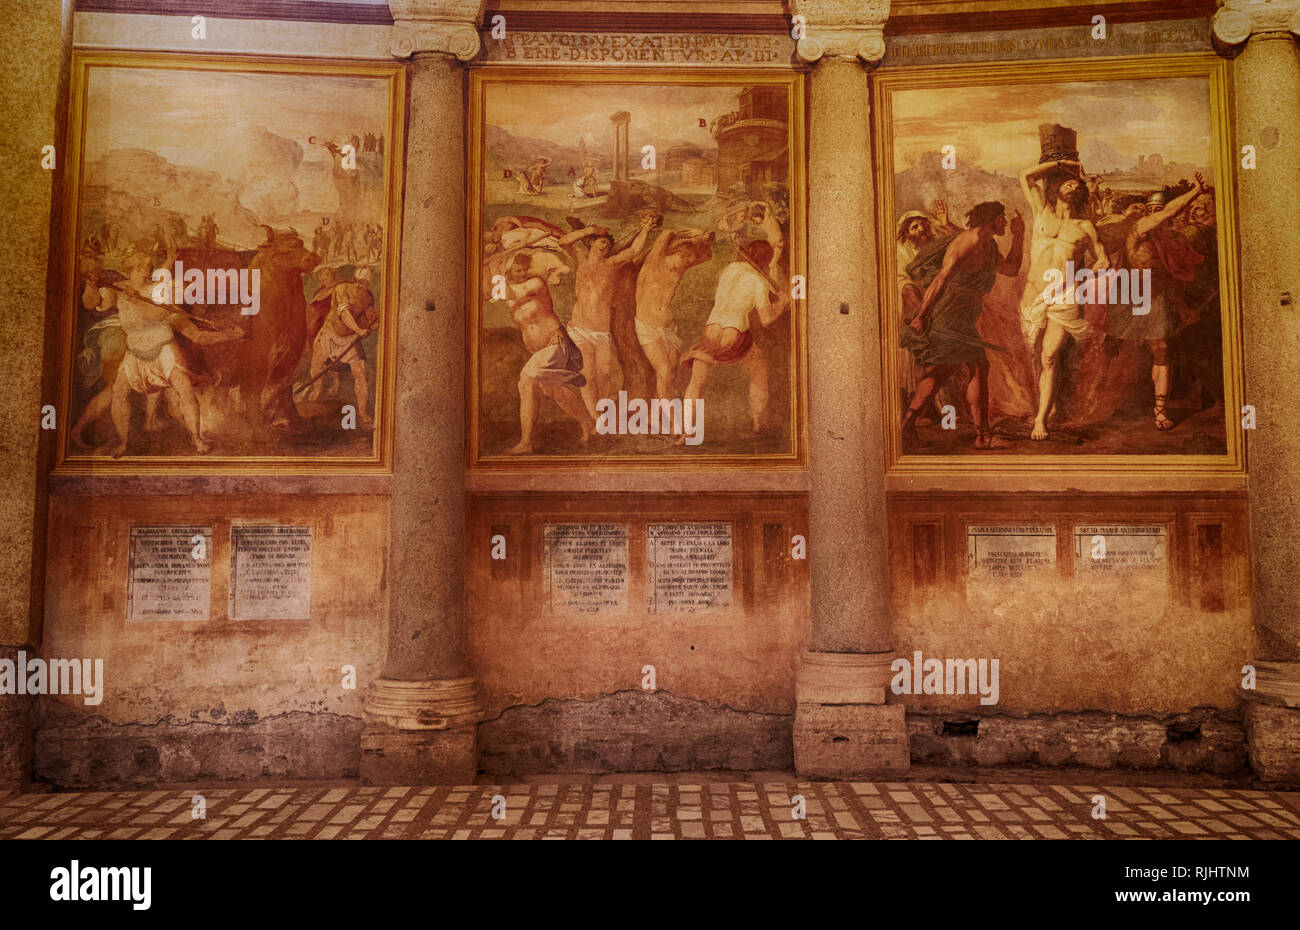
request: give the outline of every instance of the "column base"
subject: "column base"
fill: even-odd
[[[1252,769],[1261,780],[1269,784],[1300,785],[1300,662],[1271,662],[1258,660],[1253,663],[1257,670],[1256,690],[1246,693],[1245,714],[1248,753]]]
[[[477,722],[483,717],[473,678],[443,680],[405,681],[379,678],[370,688],[362,708],[366,724],[361,736],[360,780],[363,785],[398,786],[436,784],[473,785],[478,769]]]
[[[808,652],[804,655],[796,680],[796,707],[793,736],[796,773],[807,777],[843,778],[895,774],[909,770],[910,758],[904,706],[884,704],[893,653],[848,654]]]

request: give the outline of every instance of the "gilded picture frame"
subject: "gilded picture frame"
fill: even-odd
[[[73,50],[63,190],[59,396],[54,474],[382,474],[391,472],[407,70],[399,63],[313,62],[287,58]],[[167,366],[186,370],[197,404],[199,433],[191,427],[181,389],[143,361],[130,392],[129,447],[119,458],[112,455],[117,426],[107,398],[88,411],[87,397],[106,392],[114,357],[87,338],[85,269],[124,265],[149,251],[121,205],[140,204],[161,237],[152,265],[185,270],[171,260],[222,253],[245,265],[260,258],[273,296],[243,323],[216,323],[219,305],[172,304],[171,326],[229,330],[237,352],[196,375],[197,343],[177,343]],[[329,279],[364,290],[378,276],[356,339],[313,355],[312,324],[292,337],[287,376],[269,360],[256,388],[241,396],[248,368],[227,362],[259,356],[280,334],[259,340],[252,326],[278,327],[299,314],[293,286],[276,287],[285,257],[295,249],[321,261],[312,271],[302,267],[303,304],[309,321],[316,306],[316,335],[331,324]],[[207,138],[243,169],[185,164],[182,147],[167,152],[176,163],[141,143],[125,152],[123,165],[102,164],[126,149],[119,142],[139,130],[142,139],[159,139],[170,117],[176,132]],[[189,87],[195,92],[181,104],[199,125],[176,127],[176,113],[143,119],[139,100],[120,106],[135,123],[104,130],[112,115],[95,112],[91,93],[111,111],[113,86],[142,88],[160,101]],[[127,179],[155,176],[160,168],[177,183],[152,200],[153,212]],[[87,223],[87,185],[93,181],[99,206],[114,196],[120,210],[97,209],[95,224]],[[300,399],[327,378],[313,417],[299,419]],[[118,144],[108,154],[100,140],[93,174],[87,160],[89,130]],[[206,108],[239,121],[226,136],[205,122]],[[331,178],[349,170],[357,176],[355,192],[328,191]],[[333,219],[334,256],[314,252]],[[141,394],[152,378],[154,392],[143,429]],[[123,293],[128,279],[116,271],[104,286]],[[315,98],[329,101],[299,117],[294,107]],[[354,380],[364,369],[370,396],[365,404]],[[251,187],[266,218],[242,201]],[[247,236],[250,222],[265,229],[260,244]],[[88,350],[105,374],[86,373]],[[74,445],[72,433],[78,425],[93,436]],[[253,93],[265,86],[264,98],[240,97],[234,88]],[[352,429],[360,418],[361,439],[332,429]],[[361,125],[330,125],[359,113]],[[198,221],[184,213],[202,210],[205,201],[211,209]],[[272,153],[264,165],[250,151]],[[322,277],[326,265],[335,266],[333,280]],[[156,447],[170,430],[169,449]]]
[[[886,466],[890,475],[1076,473],[1148,475],[1171,474],[1218,476],[1245,474],[1245,445],[1242,430],[1243,378],[1242,374],[1241,313],[1235,201],[1235,151],[1228,109],[1232,94],[1230,63],[1215,55],[1198,53],[1150,57],[965,64],[915,68],[884,68],[872,75],[873,129],[877,207],[878,284],[880,309]],[[958,440],[937,432],[942,424],[932,419],[929,437],[909,434],[909,448],[903,445],[909,399],[918,397],[906,384],[927,372],[918,360],[911,374],[905,370],[911,358],[923,358],[903,348],[901,341],[910,324],[903,319],[909,310],[915,315],[933,278],[922,277],[918,264],[900,268],[908,231],[903,224],[905,220],[924,217],[925,225],[913,228],[932,235],[935,218],[929,215],[920,191],[938,192],[937,197],[948,199],[944,193],[960,187],[963,168],[973,181],[951,219],[946,217],[947,203],[934,203],[944,211],[949,235],[956,235],[966,224],[960,217],[979,199],[995,200],[1000,192],[987,185],[987,178],[1003,183],[1002,191],[1014,188],[1016,173],[991,171],[979,159],[1003,155],[1010,124],[1002,125],[997,107],[983,113],[971,108],[974,99],[986,104],[1006,101],[1009,109],[1019,114],[1015,129],[1020,132],[1019,148],[1026,148],[1026,134],[1033,132],[1026,99],[1037,93],[1046,100],[1054,93],[1068,102],[1071,85],[1088,88],[1087,106],[1065,109],[1058,122],[1070,123],[1071,114],[1096,113],[1106,103],[1102,89],[1116,89],[1115,125],[1126,126],[1142,117],[1153,119],[1156,107],[1144,107],[1135,89],[1150,88],[1150,94],[1163,93],[1162,81],[1179,83],[1180,92],[1202,85],[1208,110],[1203,116],[1209,129],[1205,144],[1205,163],[1194,166],[1213,174],[1204,191],[1212,200],[1213,236],[1217,238],[1217,290],[1213,299],[1222,325],[1213,328],[1221,341],[1222,395],[1216,398],[1206,392],[1203,403],[1218,402],[1211,419],[1194,441],[1206,446],[1222,443],[1220,448],[1190,452],[1077,452],[1061,448],[1069,442],[1082,449],[1123,445],[1128,440],[1118,426],[1111,429],[1107,421],[1081,427],[1067,422],[1062,430],[1048,420],[1048,439],[1058,439],[1056,452],[1040,454],[1029,428],[1039,408],[1031,403],[1041,399],[1042,335],[1032,348],[989,337],[986,324],[992,312],[987,298],[980,313],[979,332],[952,337],[970,343],[983,343],[995,373],[999,360],[1017,352],[1022,369],[1027,358],[1035,365],[1032,376],[1022,370],[1020,383],[1030,402],[1028,415],[1021,411],[1019,428],[1009,417],[1011,439],[1002,443],[1017,451],[972,447],[971,434],[978,440],[982,429],[996,437],[995,414],[990,414],[981,428],[964,392],[955,387],[939,400],[949,417],[947,429],[954,429],[951,414],[960,410],[953,435],[969,446],[952,453]],[[1082,192],[1086,202],[1089,190],[1106,191],[1107,205],[1121,203],[1119,191],[1105,186],[1110,179],[1134,188],[1129,200],[1140,200],[1151,189],[1152,212],[1158,212],[1162,183],[1169,192],[1171,182],[1158,179],[1159,170],[1171,168],[1156,153],[1162,140],[1144,125],[1152,154],[1137,156],[1140,169],[1117,167],[1128,152],[1106,151],[1113,170],[1088,177],[1088,158],[1073,151],[1076,167],[1082,161],[1083,178],[1093,185]],[[1113,340],[1112,346],[1148,346],[1131,366],[1146,366],[1152,375],[1140,374],[1132,395],[1119,400],[1136,409],[1141,390],[1151,390],[1156,374],[1150,342]],[[1039,149],[1053,133],[1071,139],[1072,128],[1040,123],[1032,140],[1035,160],[1044,161]],[[1181,422],[1166,433],[1158,421],[1139,425],[1148,433],[1134,434],[1146,448],[1176,434]],[[1106,125],[1093,123],[1078,127],[1077,149],[1086,151],[1098,135],[1108,132]],[[917,122],[924,116],[929,116],[951,131],[951,147],[940,147],[940,140]],[[1025,213],[1026,206],[1018,190],[1009,197],[1004,193],[1006,219],[1011,219],[1015,210]],[[1008,255],[1013,235],[1005,229],[995,237],[1002,255]],[[1026,215],[1025,252],[1030,252],[1034,216]],[[908,306],[904,274],[910,278],[916,272],[912,304]],[[899,197],[898,185],[908,170],[909,197]],[[1059,419],[1059,380],[1055,397],[1049,401],[1052,415]],[[1003,299],[1002,313],[1014,313],[1015,296]],[[908,132],[899,132],[899,120],[913,120]],[[1177,164],[1187,178],[1194,170],[1190,164]],[[1023,267],[1014,287],[1028,276]],[[1004,321],[1003,335],[1016,329]],[[1148,406],[1142,414],[1150,421],[1152,408]],[[1206,411],[1194,411],[1205,423]],[[1106,317],[1101,318],[1101,332],[1105,332]],[[925,412],[912,414],[912,424]],[[1032,324],[1032,314],[1021,313]],[[1095,340],[1094,345],[1104,345],[1107,340]],[[978,191],[983,178],[986,191]],[[1202,390],[1197,382],[1189,390]],[[910,254],[921,257],[915,246]],[[937,258],[928,270],[938,268]],[[938,405],[931,416],[940,416]],[[1171,196],[1181,191],[1173,186]],[[1188,296],[1183,305],[1194,303]],[[940,451],[926,448],[941,445]]]
[[[806,219],[803,73],[766,73],[734,68],[703,68],[686,72],[658,68],[494,67],[472,70],[469,81],[467,237],[467,351],[466,460],[470,470],[506,472],[555,468],[590,471],[741,468],[798,469],[806,464],[806,303],[801,292],[791,299],[783,320],[764,330],[787,327],[788,351],[780,384],[774,377],[771,396],[786,395],[773,418],[785,421],[784,432],[764,448],[737,450],[744,440],[736,440],[729,451],[710,451],[708,434],[700,448],[683,451],[664,444],[663,451],[623,451],[620,441],[648,437],[602,436],[592,441],[593,452],[579,450],[570,435],[557,433],[534,453],[506,455],[501,450],[521,437],[520,403],[514,386],[526,358],[519,328],[511,325],[504,299],[491,306],[493,253],[502,246],[492,227],[504,213],[529,213],[537,216],[507,216],[506,224],[534,221],[607,224],[614,238],[627,239],[635,229],[635,213],[621,220],[610,218],[618,184],[610,155],[620,143],[609,109],[616,107],[633,126],[630,155],[625,127],[620,156],[626,157],[637,196],[669,198],[675,206],[660,211],[669,218],[661,230],[684,223],[715,234],[708,213],[713,202],[700,193],[711,184],[736,191],[736,170],[742,178],[749,165],[716,164],[717,153],[692,145],[664,147],[699,130],[701,135],[744,122],[747,93],[756,115],[762,99],[780,95],[780,118],[761,120],[754,137],[778,129],[783,138],[778,176],[788,198],[788,218],[783,217],[789,276],[806,275]],[[539,112],[565,98],[577,112],[571,133],[564,138],[572,152],[547,140],[548,158],[516,145],[502,149],[502,140],[511,136],[490,124],[497,101],[509,101],[508,112],[527,110],[526,99],[537,99]],[[677,158],[683,151],[692,165],[674,163],[668,173],[641,170],[646,165],[636,127],[663,123],[662,112],[687,106],[684,99],[711,96],[728,101],[725,113],[717,102],[705,105],[678,129],[656,125],[659,158]],[[712,289],[717,273],[705,280],[702,273],[723,263],[725,233],[718,233],[711,265],[687,271],[672,303],[680,317],[681,298],[696,274],[693,297],[700,319],[683,325],[684,354],[716,299]],[[709,388],[721,394],[727,384],[729,403],[744,405],[744,385],[718,378]],[[570,325],[569,281],[562,282],[554,308],[566,327]],[[496,357],[508,351],[509,365],[486,361],[485,338],[494,339]],[[558,183],[546,178],[546,170],[553,159],[561,176],[567,167],[569,177]],[[759,181],[750,180],[741,196],[758,197]],[[555,420],[561,412],[555,401],[540,398]],[[614,355],[614,380],[623,378],[621,355]],[[551,252],[572,265],[576,262],[551,245]],[[730,376],[743,366],[718,366]],[[678,391],[690,380],[690,368],[674,390]],[[564,427],[576,437],[578,426],[571,421]],[[612,402],[619,388],[612,383],[607,394]],[[485,317],[494,314],[497,323],[485,328]],[[501,161],[505,156],[521,160],[518,165]],[[531,183],[539,165],[541,183]],[[592,115],[603,100],[611,105]],[[498,422],[485,421],[485,410]],[[755,311],[753,329],[761,328]],[[679,193],[691,200],[680,204]]]

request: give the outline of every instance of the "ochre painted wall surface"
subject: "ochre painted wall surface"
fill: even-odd
[[[1098,710],[1124,714],[1181,713],[1197,707],[1233,708],[1238,705],[1242,665],[1250,660],[1252,645],[1244,496],[966,494],[918,493],[892,496],[890,523],[896,654],[911,660],[916,649],[926,658],[998,658],[1000,700],[986,712],[1031,713]],[[1165,524],[1168,559],[1166,583],[1092,583],[1074,576],[1073,526],[1091,524]],[[966,574],[968,524],[1053,524],[1057,534],[1057,568],[1037,579],[975,585]],[[911,709],[982,709],[977,696],[921,694],[896,697]]]
[[[794,676],[799,652],[805,647],[809,627],[807,561],[790,558],[791,536],[806,535],[806,498],[801,495],[762,495],[694,494],[688,499],[667,495],[500,494],[472,496],[467,537],[468,643],[471,672],[480,682],[488,719],[513,706],[536,704],[547,698],[589,700],[618,691],[640,690],[644,665],[655,665],[658,688],[683,697],[745,711],[792,713],[794,701]],[[731,609],[699,614],[650,614],[646,606],[646,527],[648,523],[731,522],[734,572]],[[551,615],[544,610],[543,535],[547,523],[618,523],[628,525],[630,570],[627,611],[621,613]],[[508,559],[492,562],[490,539],[495,534],[506,535]]]
[[[170,722],[239,723],[296,711],[360,717],[364,685],[379,674],[387,639],[388,500],[380,496],[272,495],[238,498],[224,495],[114,496],[53,496],[50,511],[50,551],[44,656],[103,658],[105,683],[102,704],[87,707],[78,696],[45,698],[46,725],[55,711],[61,720],[101,716],[116,724]],[[126,621],[130,529],[131,525],[212,525],[211,620],[201,623]],[[299,524],[313,527],[311,621],[230,621],[227,608],[231,523]],[[343,665],[356,667],[357,690],[342,689]]]

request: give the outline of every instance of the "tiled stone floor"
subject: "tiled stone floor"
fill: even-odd
[[[1220,788],[1158,787],[1093,787],[1082,785],[816,782],[702,783],[597,782],[585,784],[526,784],[404,788],[308,787],[0,794],[0,839],[280,839],[474,838],[489,839],[788,839],[1163,838],[1300,839],[1300,793]],[[1095,794],[1105,797],[1106,818],[1093,819]],[[203,795],[206,817],[193,816],[195,795]],[[795,795],[803,796],[806,818],[795,818]]]

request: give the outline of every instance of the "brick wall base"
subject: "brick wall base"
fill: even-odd
[[[1030,715],[908,713],[912,761],[917,764],[993,766],[1007,765],[1078,766],[1097,768],[1167,769],[1227,774],[1244,771],[1247,766],[1245,731],[1240,714],[1204,709],[1181,715],[1141,717],[1091,712]]]
[[[115,725],[97,719],[38,730],[35,743],[35,777],[63,788],[140,788],[195,781],[283,781],[287,779],[351,779],[359,777],[362,721],[353,717],[297,712],[240,724],[182,723]]]
[[[779,770],[792,768],[791,715],[741,711],[661,692],[620,692],[588,701],[550,699],[536,706],[513,707],[479,726],[480,769],[489,775],[516,775],[550,773],[601,773],[635,771]]]
[[[1252,764],[1262,780],[1300,783],[1300,710],[1248,703],[1245,715],[1204,709],[1181,715],[1140,717],[1089,712],[1034,715],[907,713],[905,739],[873,740],[872,733],[893,732],[892,721],[858,719],[862,714],[804,720],[802,773],[815,777],[849,776],[865,746],[876,752],[879,771],[899,770],[904,746],[912,764],[950,766],[1069,766],[1240,774]],[[14,784],[27,772],[60,788],[144,788],[196,781],[281,782],[288,780],[356,780],[371,783],[437,783],[473,780],[468,765],[444,766],[465,755],[453,745],[434,744],[403,732],[398,741],[378,739],[358,718],[297,713],[236,724],[162,722],[154,725],[113,725],[100,720],[65,722],[35,732],[34,767],[7,750],[21,734],[11,702],[0,705],[0,757]],[[550,699],[537,706],[513,707],[477,727],[478,770],[486,776],[708,771],[793,771],[799,727],[793,715],[746,712],[671,695],[628,691],[585,701]],[[901,705],[814,706],[820,711],[848,711],[901,716]]]

